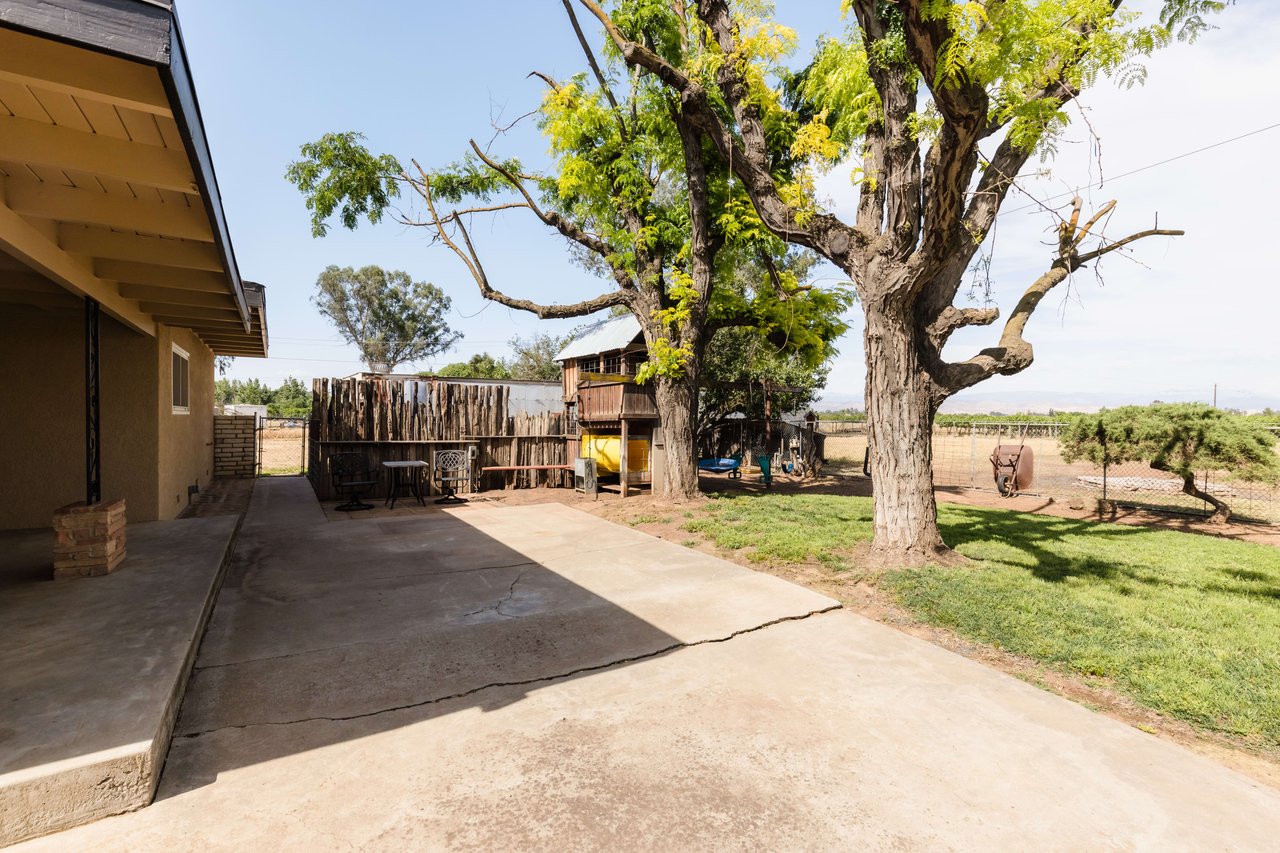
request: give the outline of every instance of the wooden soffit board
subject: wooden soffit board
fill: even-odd
[[[0,249],[76,296],[95,298],[110,315],[140,332],[154,335],[157,322],[188,326],[207,321],[251,339],[255,325],[229,254],[224,222],[210,222],[210,201],[202,191],[208,171],[190,137],[193,111],[183,88],[174,84],[169,52],[172,12],[166,8],[133,10],[134,5],[84,3],[80,13],[94,18],[93,26],[80,35],[46,37],[9,28],[12,15],[40,15],[41,3],[21,2],[0,9]],[[136,51],[76,46],[118,25],[123,38],[137,40]],[[31,23],[24,18],[19,26],[60,26],[60,19]],[[147,19],[140,24],[123,20],[136,12]]]

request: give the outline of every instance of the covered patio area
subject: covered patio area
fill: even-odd
[[[0,653],[0,846],[148,804],[158,783],[174,723],[194,658],[226,567],[239,517],[229,516],[134,524],[130,526],[128,569],[88,581],[52,581],[52,533],[47,529],[0,531],[0,620],[5,636]]]

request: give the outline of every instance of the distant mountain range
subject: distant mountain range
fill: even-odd
[[[1145,405],[1155,400],[1137,398],[1133,394],[1094,392],[1025,392],[983,393],[981,389],[967,393],[962,393],[948,400],[941,409],[945,413],[973,413],[978,414],[997,413],[1046,413],[1050,410],[1061,411],[1091,412],[1123,405]],[[1267,408],[1280,409],[1280,398],[1242,391],[1219,391],[1218,406],[1252,412]],[[822,396],[814,408],[819,411],[863,408],[863,395],[829,393]],[[1158,398],[1165,402],[1212,402],[1203,396],[1167,394]]]

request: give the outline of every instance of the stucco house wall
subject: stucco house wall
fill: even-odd
[[[175,518],[189,502],[188,489],[194,485],[204,488],[213,476],[213,404],[214,356],[208,347],[189,329],[161,326],[157,335],[156,372],[160,392],[156,412],[158,432],[156,473],[157,479],[157,519]],[[175,413],[172,403],[172,352],[175,344],[189,355],[189,404],[187,413]]]
[[[142,336],[104,315],[101,321],[101,452],[103,499],[125,497],[131,522],[175,518],[188,503],[188,485],[206,485],[212,477],[212,388],[215,362],[211,351],[190,330],[160,326],[157,337]],[[0,490],[0,529],[47,527],[56,508],[85,498],[84,434],[84,319],[80,311],[5,305],[0,314],[0,453],[3,457],[6,487]],[[189,354],[190,393],[188,414],[174,414],[171,399],[172,347],[175,343]]]

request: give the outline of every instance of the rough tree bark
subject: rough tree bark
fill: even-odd
[[[1028,320],[1046,294],[1085,264],[1143,237],[1183,232],[1152,229],[1113,242],[1100,237],[1099,248],[1085,252],[1081,245],[1115,203],[1108,204],[1080,227],[1080,199],[1060,226],[1058,250],[1048,270],[1028,287],[1004,325],[999,343],[954,364],[941,356],[949,336],[961,327],[993,324],[1000,316],[998,309],[954,306],[964,274],[981,246],[1004,199],[1033,150],[1012,143],[1006,124],[992,117],[986,89],[965,77],[941,79],[938,59],[951,36],[945,16],[931,15],[924,0],[853,0],[851,5],[870,56],[899,20],[908,56],[897,66],[871,62],[869,72],[880,99],[881,116],[864,134],[863,169],[872,180],[863,181],[855,224],[824,213],[800,214],[784,202],[771,169],[771,150],[756,97],[751,97],[738,27],[727,0],[697,0],[696,11],[723,57],[714,84],[730,112],[728,119],[715,105],[703,83],[641,43],[628,39],[596,0],[577,0],[599,20],[628,65],[654,75],[679,96],[684,119],[713,145],[743,184],[764,224],[783,240],[812,249],[844,271],[856,285],[865,313],[866,405],[874,482],[875,532],[872,547],[884,561],[911,565],[947,554],[938,527],[932,482],[931,431],[935,412],[949,396],[997,374],[1015,374],[1031,364],[1034,352],[1023,334]],[[1066,80],[1084,48],[1049,61],[1040,78],[1047,81],[1037,97],[1062,106],[1079,94]],[[916,84],[922,79],[943,122],[924,155],[908,122],[918,106]],[[1001,132],[1007,133],[989,161],[981,156],[980,142]],[[1090,34],[1089,24],[1076,24],[1082,45]]]

